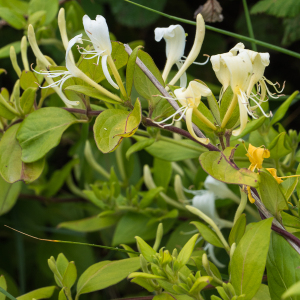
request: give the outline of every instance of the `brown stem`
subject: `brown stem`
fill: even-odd
[[[224,135],[226,140],[226,147],[230,147],[230,140],[231,134],[231,130],[226,130]]]
[[[72,113],[76,113],[83,114],[89,116],[97,116],[104,111],[91,110],[87,111],[83,109],[81,109],[71,108],[63,107],[61,108]]]
[[[222,136],[219,136],[219,140],[222,148],[224,151],[226,147],[225,146],[223,138],[223,134]]]
[[[218,148],[211,144],[206,145],[201,143],[192,137],[190,133],[180,128],[173,126],[167,126],[164,124],[158,124],[154,123],[151,119],[147,118],[144,118],[143,120],[143,124],[146,126],[156,127],[164,130],[171,131],[171,132],[179,134],[189,139],[194,141],[204,147],[211,151],[220,151]]]

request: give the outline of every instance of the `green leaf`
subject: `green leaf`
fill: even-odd
[[[5,133],[2,138],[0,142],[0,174],[7,182],[12,183],[22,180],[26,183],[32,182],[38,178],[41,174],[44,168],[45,159],[42,158],[32,163],[24,163],[21,159],[22,154],[22,150],[16,138],[17,132],[20,126],[20,122],[10,127]]]
[[[58,300],[68,300],[65,294],[64,289],[65,288],[61,289],[61,291],[59,293]]]
[[[118,104],[120,103],[104,95],[94,88],[89,86],[77,85],[72,85],[67,87],[63,90],[70,90],[79,93],[81,93],[92,98],[94,98],[106,102],[114,104]]]
[[[132,90],[133,85],[134,73],[136,65],[136,60],[138,55],[138,51],[142,48],[144,47],[140,46],[137,46],[133,51],[130,56],[127,64],[126,73],[126,90],[129,97],[130,97]]]
[[[0,287],[4,289],[6,292],[7,290],[7,284],[4,276],[2,274],[0,277]],[[1,293],[1,290],[0,292],[0,300],[5,300],[5,296],[6,298],[5,294]]]
[[[56,1],[52,1],[36,0],[31,0],[29,3],[29,8],[28,12],[30,16],[31,15],[36,12],[39,11],[47,11],[45,23],[43,24],[48,25],[56,16],[58,11],[59,5],[60,4]]]
[[[281,299],[291,298],[292,296],[299,296],[300,294],[300,281],[297,282],[291,286],[282,294]],[[294,298],[294,297],[292,298],[293,300]]]
[[[63,280],[62,282],[64,287],[66,287],[70,289],[74,284],[77,278],[77,270],[74,262],[73,261],[69,263],[63,275]]]
[[[246,215],[244,214],[242,214],[237,220],[232,228],[230,232],[229,239],[229,244],[231,247],[233,243],[236,243],[237,246],[245,232],[246,226]]]
[[[162,187],[157,187],[155,188],[150,190],[146,193],[142,199],[139,204],[140,208],[142,208],[142,209],[150,206],[152,203],[154,199],[158,194],[164,190],[164,188]]]
[[[34,102],[37,89],[38,88],[28,87],[24,92],[21,97],[20,102],[21,107],[25,115],[29,114],[32,109]]]
[[[196,241],[197,241],[199,234],[195,234],[195,235],[190,238],[190,239],[184,246],[179,253],[177,259],[178,264],[179,262],[180,267],[182,267],[187,264],[194,249]]]
[[[46,299],[50,298],[53,294],[56,288],[56,286],[50,286],[48,287],[40,288],[30,292],[21,296],[17,297],[18,300],[31,300],[34,298],[38,300],[41,299]]]
[[[283,181],[279,186],[281,190],[284,195],[285,199],[288,201],[289,199],[292,195],[298,183],[298,177],[294,178],[288,178]]]
[[[279,220],[281,219],[280,215],[280,211],[288,209],[287,203],[285,198],[279,186],[279,185],[272,175],[267,171],[262,171],[261,173],[260,171],[259,193],[262,201],[265,206],[270,212],[273,215]]]
[[[299,255],[285,239],[276,233],[272,233],[271,238],[270,247],[267,260],[267,265],[268,283],[272,300],[280,300],[283,293],[291,286],[296,282],[300,280],[300,269],[297,267],[300,266],[300,259]],[[300,298],[295,296],[288,298],[295,300]]]
[[[170,140],[170,142],[166,141],[159,140],[154,143],[146,148],[145,149],[148,153],[157,158],[164,160],[173,162],[174,161],[180,161],[191,158],[198,158],[200,154],[207,151],[204,147],[190,140],[181,140],[174,143]],[[138,141],[144,141],[149,139],[144,137],[135,135],[136,136],[132,137]]]
[[[127,277],[129,273],[136,271],[140,268],[140,257],[133,257],[135,258],[130,258],[112,262],[108,261],[103,261],[95,264],[89,267],[80,277],[77,284],[77,295],[88,293],[103,289],[110,286],[115,284]]]
[[[168,188],[171,179],[172,171],[172,166],[171,162],[168,161],[155,158],[154,161],[154,171],[153,169],[154,177],[154,181],[157,186],[161,186],[166,189]]]
[[[281,214],[283,225],[289,227],[295,228],[300,230],[300,218],[296,217],[282,211]]]
[[[11,57],[10,56],[10,49],[12,45],[15,49],[17,55],[21,50],[21,48],[20,41],[16,41],[18,42],[14,42],[6,45],[1,48],[0,49],[0,59],[3,58]]]
[[[230,105],[233,99],[234,95],[234,94],[230,86],[229,86],[224,93],[221,100],[220,111],[221,122],[223,120]],[[230,118],[225,127],[230,129],[231,128],[236,124],[239,119],[240,115],[239,114],[239,105],[237,104]]]
[[[210,110],[214,118],[216,123],[220,125],[221,123],[220,110],[219,105],[214,95],[210,95],[212,96],[208,96],[207,99]],[[200,82],[204,84],[206,83],[202,82]]]
[[[93,59],[85,59],[85,57],[90,58],[92,55],[83,56],[79,59],[78,63],[78,66],[80,70],[81,70],[88,76],[96,82],[98,83],[106,79],[106,78],[103,72],[101,62],[98,66],[97,64],[97,56]],[[114,60],[116,68],[119,69],[123,67],[127,64],[128,59],[128,55],[125,49],[123,44],[119,42],[112,42],[112,51],[111,55],[113,60]],[[112,73],[109,66],[108,67],[109,73],[112,74]]]
[[[199,278],[198,278],[190,290],[190,294],[196,294],[196,295],[204,288],[213,280],[213,278],[209,276],[203,276]]]
[[[143,278],[137,277],[136,277],[130,281],[141,286],[147,290],[147,291],[151,293],[155,290],[153,286],[152,284],[151,286],[151,281]],[[173,298],[172,300],[174,300]]]
[[[292,152],[292,150],[288,144],[286,142],[286,133],[284,132],[282,132],[275,137],[269,145],[268,148],[270,151],[270,157],[274,159],[278,159]]]
[[[110,109],[106,110],[100,114],[97,118],[95,122],[94,129],[94,135],[97,146],[102,153],[106,153],[114,151],[119,145],[124,137],[129,137],[133,135],[136,131],[141,121],[141,105],[139,99],[137,99],[134,108],[132,112],[127,111],[118,109]]]
[[[237,170],[234,168],[226,161],[221,152],[214,151],[204,152],[206,153],[201,154],[200,159],[200,163],[203,169],[209,174],[217,180],[222,181],[226,183],[237,184],[243,184],[254,187],[258,186],[259,179],[258,174],[244,168]],[[229,147],[224,150],[223,154],[225,155],[228,161],[230,159],[230,155],[234,148],[233,147]]]
[[[256,293],[260,287],[265,267],[269,247],[271,227],[273,218],[270,218],[254,224],[245,234],[238,244],[231,261],[231,282],[238,296],[239,295],[245,294],[245,300],[250,300]]]
[[[112,243],[113,247],[124,243],[128,244],[136,242],[134,236],[138,236],[146,240],[150,240],[156,238],[157,223],[149,225],[148,224],[151,218],[141,214],[130,212],[123,216],[118,223],[115,230]],[[164,234],[168,232],[171,228],[175,220],[168,219],[162,221],[163,224]]]
[[[285,115],[292,102],[299,92],[297,91],[295,91],[283,104],[279,107],[271,120],[270,126],[281,120]],[[287,2],[292,0],[287,0],[283,2]],[[274,1],[272,1],[273,3],[274,5]],[[293,1],[294,3],[296,2],[294,1]],[[299,8],[300,9],[300,5]],[[298,11],[300,12],[300,10]]]
[[[135,237],[139,251],[148,262],[152,262],[152,256],[154,256],[156,255],[156,251],[150,246],[141,238],[137,236]]]
[[[15,204],[18,198],[22,186],[22,182],[17,182],[12,184],[8,183],[0,176],[0,216],[8,212]]]
[[[261,127],[265,121],[266,119],[267,118],[263,116],[258,119],[255,120],[251,120],[251,121],[247,123],[246,127],[243,131],[239,136],[233,136],[232,135],[231,140],[236,140],[241,138],[253,131]]]
[[[270,292],[269,291],[269,287],[267,285],[263,284],[261,284],[261,285],[257,292],[253,298],[250,300],[271,300]]]
[[[147,99],[150,109],[153,110],[156,104],[161,98],[159,97],[153,97],[156,95],[160,95],[160,92],[158,90],[150,80],[139,67],[136,67],[134,73],[134,84],[135,88],[139,95]],[[161,73],[155,64],[153,60],[150,55],[145,52],[141,50],[138,52],[138,56],[158,81],[164,86],[165,86]]]
[[[22,148],[22,160],[27,163],[36,161],[43,157],[48,152],[59,144],[63,132],[71,125],[77,122],[77,119],[69,112],[60,108],[54,107],[46,107],[35,111],[32,113],[22,122],[17,134],[17,138]]]
[[[163,279],[164,281],[165,277],[160,276],[152,274],[140,272],[134,272],[132,273],[128,276],[128,279],[135,278],[154,279],[152,280],[159,279]]]
[[[293,18],[288,18],[283,20],[284,30],[284,35],[282,40],[282,44],[285,46],[288,46],[294,42],[299,40],[300,38],[300,29],[298,25],[300,21],[300,15],[298,15]]]
[[[251,12],[252,14],[261,13],[263,12],[278,17],[293,17],[300,13],[300,5],[299,1],[291,0],[280,1],[268,0],[261,0],[252,7]]]
[[[195,222],[191,222],[191,224],[195,225],[198,230],[203,238],[204,240],[213,245],[220,248],[225,248],[217,235],[214,231],[204,224],[203,223],[194,221]]]
[[[14,109],[12,104],[10,103],[5,99],[4,99],[3,95],[0,94],[0,116],[4,117],[5,119],[12,120],[18,115],[16,114],[10,110],[10,107]]]
[[[33,88],[37,89],[38,87],[38,80],[35,75],[32,71],[29,71],[23,70],[21,74],[20,81],[20,85],[23,90],[25,90],[29,88]]]
[[[174,298],[170,295],[166,293],[162,293],[162,294],[154,296],[153,300],[174,300]]]
[[[91,232],[98,231],[116,224],[119,219],[119,216],[115,215],[106,215],[108,216],[103,216],[101,217],[95,216],[79,220],[63,222],[59,224],[58,223],[58,228],[64,228],[75,231],[80,232]]]
[[[139,141],[134,144],[127,150],[126,154],[126,158],[129,160],[130,155],[134,153],[142,150],[152,145],[155,141],[154,137],[149,139],[146,139]]]
[[[12,10],[17,12],[18,14],[27,15],[28,9],[29,4],[28,3],[21,0],[0,0],[0,6],[2,7],[6,7],[12,9]]]
[[[21,29],[25,27],[26,26],[26,22],[25,18],[14,10],[4,7],[0,7],[0,17],[13,27],[17,29]]]

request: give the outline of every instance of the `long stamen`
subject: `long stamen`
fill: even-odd
[[[269,115],[264,112],[264,111],[258,102],[258,100],[257,102],[254,98],[250,97],[250,99],[256,103],[256,106],[258,106],[265,117],[270,117],[270,113]]]
[[[275,84],[273,83],[264,76],[261,78],[267,82],[267,83],[273,86],[277,93],[282,93],[283,89],[284,91],[285,85],[285,81],[284,81],[282,89],[279,91],[276,87],[276,85],[278,85],[280,89],[280,85],[277,81]]]
[[[153,122],[157,124],[161,124],[165,122],[166,121],[167,121],[175,116],[180,112],[187,109],[186,108],[186,107],[183,106],[181,107],[174,113],[170,116],[163,120],[158,122],[154,121]],[[174,119],[172,123],[173,125],[174,121]],[[170,123],[169,126],[171,125]]]
[[[206,54],[202,55],[205,56],[207,56],[207,60],[206,58],[205,62],[202,63],[198,62],[193,62],[193,64],[198,65],[203,65],[207,64],[207,63],[209,60],[210,56]],[[186,59],[188,57],[185,56],[181,56]],[[185,62],[185,60],[180,60],[180,62]]]

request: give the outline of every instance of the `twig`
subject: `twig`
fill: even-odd
[[[63,107],[61,108],[72,113],[76,113],[83,114],[89,116],[97,116],[104,111],[91,110],[89,111],[82,109],[71,108],[65,107]]]

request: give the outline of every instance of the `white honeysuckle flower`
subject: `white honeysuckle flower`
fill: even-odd
[[[42,71],[40,72],[36,71],[32,68],[33,71],[39,74],[43,75],[47,77],[54,78],[60,77],[62,78],[53,83],[49,85],[44,87],[39,87],[42,88],[60,87],[61,95],[60,95],[65,104],[72,105],[77,105],[80,103],[77,101],[71,101],[67,99],[67,98],[62,91],[63,85],[66,81],[72,77],[78,77],[78,69],[72,60],[70,55],[69,54],[72,48],[76,43],[80,43],[81,44],[83,43],[82,38],[82,34],[79,34],[73,38],[68,42],[68,46],[66,52],[65,58],[67,71],[62,70],[48,71]]]
[[[207,242],[203,249],[208,252],[208,256],[211,260],[218,268],[223,268],[227,266],[223,264],[216,258],[214,251],[214,246],[212,244],[208,243]]]
[[[167,60],[162,76],[165,82],[171,69],[175,63],[180,70],[181,66],[180,62],[184,54],[186,39],[185,31],[181,25],[171,25],[167,28],[156,28],[154,32],[155,32],[155,40],[158,42],[164,38],[166,45],[166,54]],[[183,84],[181,81],[180,86],[185,87],[181,85]]]
[[[83,49],[83,51],[78,51],[82,54],[85,55],[89,54],[93,56],[87,58],[86,56],[85,59],[91,59],[98,56],[97,63],[98,65],[101,56],[102,57],[101,62],[103,72],[105,76],[108,81],[114,88],[119,89],[119,87],[112,79],[109,73],[107,63],[107,58],[111,55],[112,51],[112,45],[110,40],[108,27],[106,21],[106,20],[103,16],[99,15],[96,16],[96,20],[91,20],[87,15],[83,15],[83,24],[85,31],[93,45],[94,50],[89,50]]]
[[[211,59],[213,69],[222,85],[222,91],[221,89],[220,100],[227,87],[230,85],[234,94],[234,97],[236,97],[239,105],[240,115],[240,128],[233,131],[233,135],[237,136],[242,133],[245,128],[247,124],[248,118],[248,114],[254,118],[256,118],[252,110],[248,99],[251,98],[258,106],[266,117],[269,117],[263,110],[258,102],[255,98],[248,95],[247,93],[251,80],[253,72],[253,67],[252,62],[249,55],[247,51],[244,51],[244,45],[241,43],[239,43],[227,53],[212,56]]]
[[[170,125],[175,121],[180,121],[186,113],[186,122],[188,130],[193,137],[197,140],[204,144],[208,144],[210,139],[204,138],[199,138],[195,133],[192,124],[192,116],[193,112],[197,111],[197,107],[199,106],[202,96],[206,97],[212,95],[211,91],[208,87],[201,83],[197,81],[191,81],[187,88],[179,88],[174,91],[176,98],[172,98],[169,100],[178,100],[182,106],[173,114],[167,118],[159,122],[155,122],[156,124],[160,124],[172,118],[172,122]],[[183,112],[179,119],[175,119],[175,117],[179,112]]]

